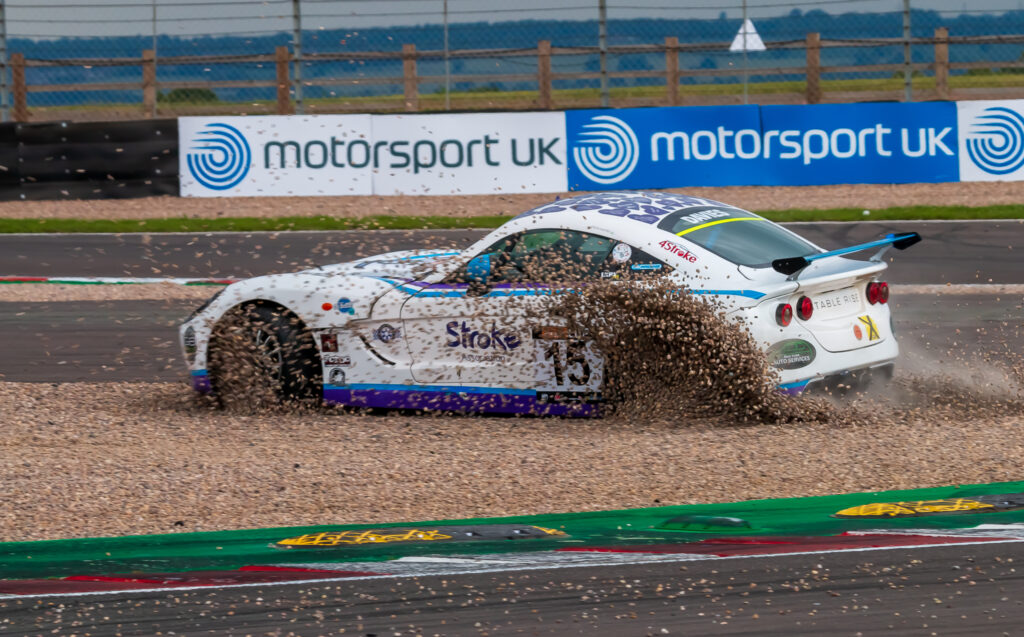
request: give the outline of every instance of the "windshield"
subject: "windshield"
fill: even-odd
[[[738,208],[708,206],[697,208],[689,208],[670,214],[659,223],[658,227],[706,249],[736,264],[751,267],[769,267],[774,259],[814,255],[820,251],[810,243],[763,218]]]

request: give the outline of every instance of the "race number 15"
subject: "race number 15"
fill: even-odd
[[[552,341],[544,351],[544,359],[553,363],[555,384],[560,387],[566,384],[566,376],[570,385],[583,386],[589,382],[591,375],[591,368],[584,354],[585,341]]]

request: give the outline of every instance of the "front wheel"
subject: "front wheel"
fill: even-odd
[[[318,355],[312,336],[297,317],[280,307],[258,304],[250,304],[232,310],[218,325],[211,340],[208,364],[213,391],[222,407],[234,411],[250,412],[290,403],[309,405],[318,404],[321,394],[321,375]]]

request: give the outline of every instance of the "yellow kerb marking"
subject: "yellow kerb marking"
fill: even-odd
[[[408,531],[392,534],[386,532],[370,530],[362,531],[347,531],[327,532],[305,535],[280,541],[277,545],[296,546],[336,546],[340,544],[357,545],[361,544],[409,541],[428,541],[452,539],[452,536],[446,535],[437,530],[427,530],[413,529]]]
[[[683,236],[689,233],[708,227],[720,224],[748,220],[764,220],[759,217],[738,217],[734,218],[722,219],[702,224],[682,231],[677,233],[677,236]]]
[[[862,516],[871,517],[893,517],[910,516],[933,513],[950,513],[982,509],[990,509],[995,507],[990,504],[974,500],[957,498],[953,499],[888,503],[874,503],[851,508],[840,511],[835,515],[846,517]]]

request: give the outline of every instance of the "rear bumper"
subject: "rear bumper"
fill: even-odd
[[[846,371],[789,383],[780,384],[778,388],[781,392],[790,395],[796,395],[806,392],[837,394],[843,394],[849,392],[863,391],[873,384],[880,383],[886,383],[892,379],[895,368],[895,363],[890,362],[861,369]]]

